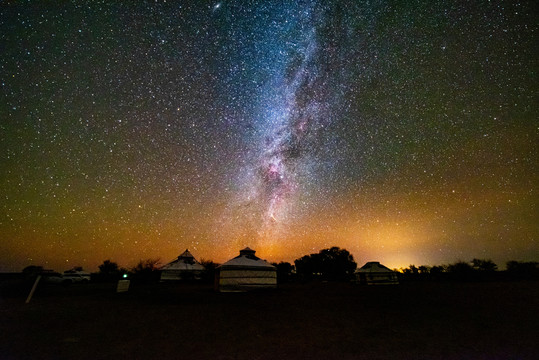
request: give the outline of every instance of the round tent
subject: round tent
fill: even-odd
[[[368,262],[360,268],[356,270],[355,275],[360,284],[374,285],[385,284],[398,284],[397,274],[393,271],[378,262]]]
[[[219,291],[223,292],[246,291],[255,289],[276,288],[277,284],[276,268],[267,262],[255,256],[255,251],[247,247],[240,251],[240,255],[222,264],[218,269],[218,281],[217,286]]]
[[[204,266],[199,263],[189,251],[187,248],[184,253],[183,253],[175,260],[166,265],[161,268],[161,281],[173,281],[193,279],[200,279],[201,275],[204,270]]]

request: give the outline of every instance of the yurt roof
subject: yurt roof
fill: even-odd
[[[378,262],[368,262],[360,268],[356,270],[356,272],[365,273],[376,273],[393,272],[392,270],[383,265]]]
[[[195,271],[199,270],[201,271],[205,269],[204,266],[199,263],[189,251],[187,248],[177,259],[162,267],[161,270],[176,270]]]
[[[186,249],[179,257],[178,255],[178,259],[183,258],[193,258],[194,260],[194,256],[190,253],[188,249]]]
[[[255,256],[256,251],[246,247],[240,251],[240,255],[228,261],[221,265],[221,268],[228,268],[232,267],[245,268],[257,268],[261,269],[264,268],[271,269],[275,269],[275,267],[269,263]]]

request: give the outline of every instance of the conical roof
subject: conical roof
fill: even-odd
[[[195,259],[194,258],[194,256],[190,253],[188,249],[186,249],[179,257],[178,255],[178,259],[187,258]]]
[[[204,266],[199,263],[189,251],[187,248],[177,259],[162,267],[161,270],[175,270],[198,271],[202,271],[205,269]]]
[[[250,255],[255,256],[253,255],[257,252],[256,251],[251,249],[248,247],[245,248],[241,250],[240,251],[240,255]]]
[[[240,255],[228,261],[221,265],[221,268],[244,268],[271,269],[275,269],[275,267],[269,263],[255,256],[256,251],[247,247],[239,251]]]
[[[382,273],[393,272],[392,270],[383,265],[378,262],[368,262],[360,268],[356,270],[356,272],[363,273]]]

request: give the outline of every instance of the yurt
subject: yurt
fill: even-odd
[[[276,288],[277,284],[276,268],[267,262],[255,256],[255,251],[247,247],[240,251],[240,255],[226,262],[217,268],[218,272],[216,276],[216,288],[222,292],[231,292],[246,291],[256,289]]]
[[[161,269],[161,281],[174,281],[196,279],[200,279],[201,275],[204,270],[204,266],[199,263],[189,251],[187,248],[177,259],[165,265]]]
[[[368,262],[360,268],[355,271],[357,281],[361,284],[373,285],[392,284],[398,284],[398,280],[396,272],[395,272],[383,265],[378,262]]]

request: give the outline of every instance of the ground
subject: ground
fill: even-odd
[[[7,359],[233,359],[535,359],[539,353],[539,286],[539,282],[442,283],[424,282],[406,283],[396,286],[367,287],[346,283],[283,284],[275,291],[248,293],[214,293],[210,284],[161,284],[133,285],[128,293],[117,294],[113,284],[75,284],[69,287],[46,285],[40,287],[29,304],[24,303],[27,293],[7,291],[0,298],[0,359]]]

